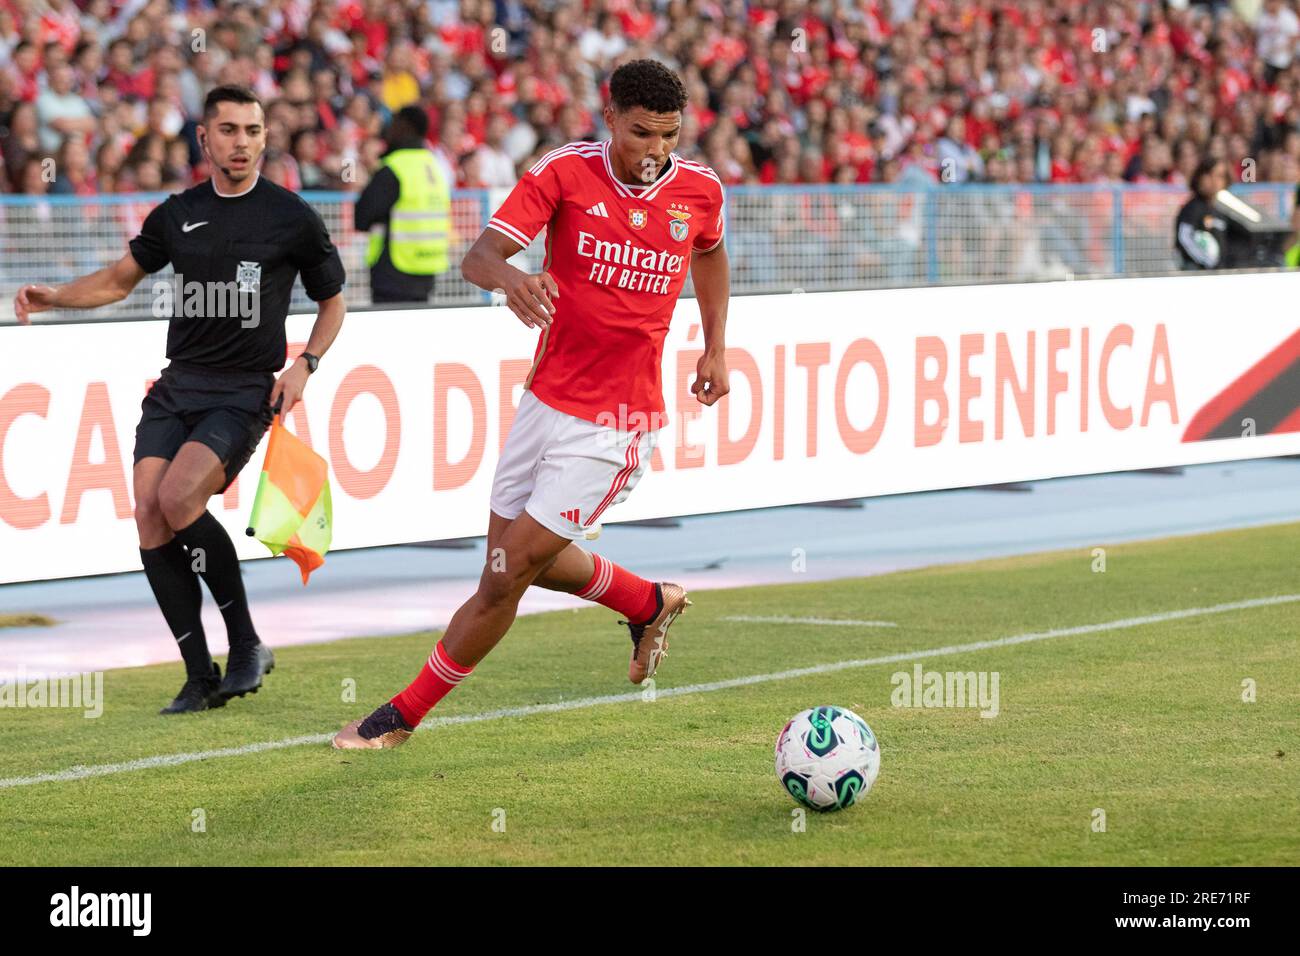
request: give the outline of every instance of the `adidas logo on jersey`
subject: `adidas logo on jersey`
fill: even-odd
[[[581,524],[580,517],[580,509],[575,508],[562,513],[561,516],[574,524],[579,525]]]
[[[606,209],[603,201],[596,204],[586,210],[586,213],[590,215],[606,218],[610,218],[609,214]]]

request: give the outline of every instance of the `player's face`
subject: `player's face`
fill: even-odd
[[[659,174],[666,162],[669,154],[676,146],[680,132],[681,112],[663,113],[651,112],[642,107],[633,107],[620,113],[607,105],[604,113],[606,124],[612,131],[611,151],[616,173],[628,183],[651,183]]]
[[[244,182],[257,168],[266,145],[266,129],[262,108],[257,104],[222,102],[217,105],[218,111],[211,121],[203,125],[202,129],[206,140],[206,149],[215,174],[220,169],[228,170],[227,178],[234,183]]]

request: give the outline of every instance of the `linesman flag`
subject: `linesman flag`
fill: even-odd
[[[305,586],[312,571],[322,566],[332,538],[332,508],[327,462],[288,430],[277,415],[271,426],[269,442],[254,501],[247,534],[258,539],[275,555],[283,553],[298,564]]]

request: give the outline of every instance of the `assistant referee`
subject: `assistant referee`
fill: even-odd
[[[133,476],[136,520],[144,571],[185,663],[187,682],[163,714],[202,711],[258,689],[275,660],[253,626],[233,541],[207,508],[209,497],[224,492],[247,462],[273,418],[275,405],[286,415],[302,395],[307,379],[335,338],[344,319],[344,268],[321,217],[299,196],[259,176],[258,168],[267,142],[263,106],[250,89],[219,85],[207,95],[198,136],[213,178],[168,199],[151,211],[126,255],[111,266],[58,287],[24,285],[16,294],[15,311],[20,323],[29,323],[29,314],[53,308],[88,309],[122,300],[144,277],[171,263],[178,278],[171,284],[157,279],[154,293],[172,299],[166,354],[169,362],[145,398],[136,435]],[[296,276],[319,309],[305,352],[277,378],[286,361],[285,321]],[[224,678],[209,653],[200,616],[202,593],[196,574],[202,577],[224,617],[230,649]]]

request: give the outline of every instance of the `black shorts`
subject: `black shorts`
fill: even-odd
[[[252,455],[273,418],[269,398],[275,379],[273,373],[222,371],[173,362],[162,373],[142,402],[142,417],[136,431],[134,460],[137,464],[145,457],[156,457],[172,460],[183,444],[189,441],[201,442],[215,453],[225,469],[224,491],[233,481]]]

